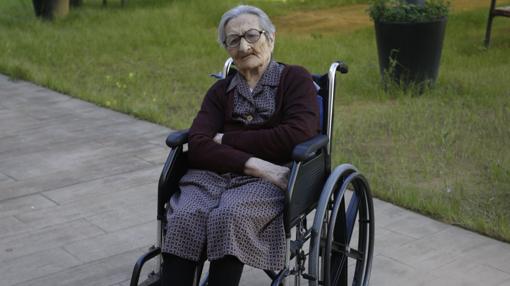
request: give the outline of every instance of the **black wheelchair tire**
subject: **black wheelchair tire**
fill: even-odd
[[[334,286],[359,285],[364,286],[369,284],[373,256],[374,242],[374,213],[372,197],[368,183],[364,176],[357,171],[352,165],[345,164],[336,168],[329,177],[323,189],[318,207],[316,211],[310,244],[309,273],[314,279],[309,280],[309,286],[315,286],[319,285]],[[350,186],[352,190],[351,200],[355,194],[358,203],[355,202],[346,209],[344,204],[347,200],[347,191]],[[355,263],[354,271],[348,276],[349,259],[354,259]],[[357,237],[357,244],[353,246],[351,242],[352,232],[355,228]]]

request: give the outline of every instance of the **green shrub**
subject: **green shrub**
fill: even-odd
[[[444,18],[448,15],[449,7],[449,2],[444,0],[427,0],[424,5],[409,4],[404,0],[373,0],[368,10],[369,15],[374,21],[383,22],[408,22],[412,23],[433,21]]]

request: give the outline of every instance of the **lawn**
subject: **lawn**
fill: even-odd
[[[510,22],[506,19],[494,19],[492,47],[487,50],[482,44],[486,22],[488,1],[473,0],[469,3],[487,3],[463,9],[462,0],[454,1],[454,11],[449,17],[439,78],[436,87],[418,96],[396,90],[383,92],[378,71],[374,31],[364,12],[364,5],[342,6],[366,1],[322,1],[245,1],[265,8],[273,18],[277,27],[276,59],[283,62],[302,65],[314,72],[325,72],[332,60],[341,59],[350,65],[350,73],[340,78],[337,92],[334,147],[334,163],[352,162],[366,174],[377,197],[423,213],[440,220],[465,227],[505,241],[510,241],[510,50]],[[76,97],[176,129],[189,127],[206,90],[214,81],[209,74],[220,70],[227,55],[216,42],[215,27],[222,13],[238,1],[188,0],[130,0],[124,9],[113,0],[105,9],[99,0],[87,0],[82,8],[73,10],[67,18],[53,22],[45,22],[34,19],[30,0],[1,0],[0,6],[0,71],[16,79],[29,80]],[[318,16],[326,22],[307,21]]]

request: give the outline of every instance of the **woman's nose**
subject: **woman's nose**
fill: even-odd
[[[251,48],[250,44],[248,43],[244,37],[243,36],[240,40],[239,49],[239,51],[246,52]]]

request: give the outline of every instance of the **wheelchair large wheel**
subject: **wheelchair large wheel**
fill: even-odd
[[[336,168],[330,176],[323,189],[315,215],[310,244],[309,273],[312,278],[309,283],[310,286],[323,285],[329,286],[368,285],[371,271],[374,241],[374,215],[372,198],[367,180],[351,165],[345,164]]]

